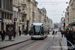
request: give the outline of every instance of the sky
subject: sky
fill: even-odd
[[[53,23],[60,23],[62,17],[66,17],[65,16],[66,9],[69,4],[69,0],[35,0],[38,2],[38,6],[40,9],[44,7],[45,9],[46,7],[47,15],[50,19],[52,19]],[[67,4],[65,3],[68,2]]]

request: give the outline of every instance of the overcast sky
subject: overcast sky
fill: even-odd
[[[65,12],[68,5],[68,4],[65,3],[70,1],[68,0],[36,0],[38,3],[38,7],[40,8],[44,8],[42,7],[46,8],[47,12],[47,16],[54,21],[52,22],[54,23],[60,23],[61,18],[64,17],[65,17]]]

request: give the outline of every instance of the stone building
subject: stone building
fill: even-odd
[[[30,15],[29,11],[30,13],[30,0],[18,0],[18,2],[19,8],[18,6],[19,10],[19,30],[23,30],[22,31],[26,29],[27,29],[28,32],[29,21]]]
[[[13,19],[13,0],[0,0],[0,30],[3,29],[6,31],[6,25],[9,24],[13,24],[12,17]]]
[[[69,26],[71,30],[74,25],[75,27],[75,0],[70,0],[69,5]]]
[[[69,26],[69,5],[66,9],[65,16],[65,28],[68,28]]]

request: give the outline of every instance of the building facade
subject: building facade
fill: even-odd
[[[6,25],[9,24],[14,24],[12,20],[14,19],[12,19],[13,17],[13,0],[0,0],[0,30],[3,29],[6,31]]]
[[[69,6],[68,6],[65,13],[65,28],[68,28],[69,26]]]

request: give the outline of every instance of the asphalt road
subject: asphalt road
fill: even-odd
[[[61,50],[61,48],[56,48],[56,46],[60,46],[60,38],[59,37],[49,36],[45,39],[43,40],[30,40],[26,42],[18,44],[19,45],[15,45],[7,48],[1,49],[4,50]],[[54,38],[53,39],[53,37],[54,37]],[[52,47],[53,46],[55,47]]]

